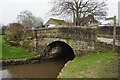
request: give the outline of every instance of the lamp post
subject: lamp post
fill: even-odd
[[[108,18],[104,19],[106,20],[114,20],[114,24],[113,31],[113,51],[115,51],[115,46],[116,34],[116,16]]]

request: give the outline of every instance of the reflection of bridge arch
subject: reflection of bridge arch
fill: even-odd
[[[70,45],[63,41],[54,41],[50,43],[46,46],[43,54],[45,55],[45,57],[59,58],[66,58],[73,59],[75,57],[74,52]]]

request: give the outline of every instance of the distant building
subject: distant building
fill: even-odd
[[[66,24],[68,23],[63,20],[55,19],[51,18],[45,23],[45,27],[54,27],[64,25],[68,25]]]
[[[120,0],[118,3],[118,23],[120,27]]]
[[[2,26],[2,35],[5,35],[5,32],[8,27],[9,26]]]
[[[93,15],[88,15],[88,16],[82,19],[81,24],[83,26],[88,26],[99,25],[99,22],[95,19]]]
[[[5,32],[8,26],[3,26],[5,25],[0,24],[0,35],[5,35]]]

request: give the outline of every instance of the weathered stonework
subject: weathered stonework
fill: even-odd
[[[33,50],[38,52],[38,53],[42,54],[47,46],[52,43],[56,41],[60,41],[65,43],[67,44],[73,49],[75,56],[81,55],[88,52],[95,51],[96,43],[97,35],[96,37],[97,32],[96,34],[96,29],[94,28],[88,28],[72,27],[59,27],[55,28],[45,28],[34,30],[27,30],[24,34],[23,41],[22,39],[23,43],[22,46],[30,50]],[[27,44],[27,45],[24,44],[28,43]]]

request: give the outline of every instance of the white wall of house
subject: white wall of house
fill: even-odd
[[[55,20],[49,19],[47,23],[46,22],[45,27],[54,27],[60,25],[54,21]]]
[[[56,24],[49,24],[48,28],[49,27],[56,27],[58,25]]]

